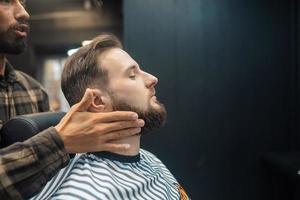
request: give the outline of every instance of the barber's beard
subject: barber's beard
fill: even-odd
[[[133,105],[131,105],[120,100],[115,94],[111,94],[110,96],[112,101],[112,106],[114,111],[130,111],[135,112],[138,114],[139,118],[144,120],[145,124],[143,128],[142,126],[141,134],[143,134],[147,133],[156,128],[159,128],[163,126],[166,120],[167,113],[165,108],[164,105],[157,101],[156,103],[158,104],[157,108],[151,106],[150,101],[149,104],[148,109],[144,111],[138,108]]]
[[[27,47],[27,43],[26,38],[18,38],[14,37],[14,28],[12,27],[7,30],[8,31],[2,32],[0,32],[0,54],[19,54],[23,52],[26,48]]]

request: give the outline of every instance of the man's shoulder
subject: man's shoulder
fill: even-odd
[[[149,151],[146,150],[141,148],[140,150],[140,154],[141,158],[148,160],[149,160],[162,163],[160,159],[155,155]]]
[[[17,70],[14,72],[16,72],[17,80],[21,83],[27,88],[33,88],[45,90],[44,88],[39,82],[29,75],[21,71]]]
[[[26,81],[32,83],[30,84],[40,85],[40,83],[32,77],[24,72],[17,70],[15,70],[17,78],[17,80],[18,80],[22,82]]]
[[[154,154],[147,150],[140,148],[140,154],[143,155],[149,156],[152,157],[156,157]]]

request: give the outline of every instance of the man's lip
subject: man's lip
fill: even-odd
[[[19,36],[23,37],[26,37],[29,31],[29,26],[26,24],[20,24],[16,26],[15,29],[15,34],[16,32]]]
[[[156,98],[155,94],[151,94],[150,97],[151,98]]]
[[[23,32],[18,30],[15,30],[15,33],[20,37],[27,37],[27,32]]]
[[[154,90],[150,92],[150,96],[152,97],[156,95],[156,91]]]

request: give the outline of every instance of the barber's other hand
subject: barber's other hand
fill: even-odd
[[[130,148],[129,144],[115,144],[110,141],[123,138],[137,134],[141,131],[141,127],[144,125],[144,121],[138,118],[137,114],[133,112],[120,111],[100,113],[86,112],[91,104],[93,96],[91,90],[87,89],[81,101],[71,107],[69,111],[55,127],[63,141],[67,152],[72,153],[77,153],[101,151],[121,151]]]

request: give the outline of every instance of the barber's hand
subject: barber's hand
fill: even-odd
[[[68,113],[63,118],[55,127],[64,142],[65,148],[69,153],[77,153],[101,151],[121,151],[130,148],[129,144],[115,144],[110,141],[137,134],[141,131],[141,127],[144,125],[144,121],[138,118],[137,114],[133,112],[120,111],[100,113],[86,112],[91,104],[93,96],[91,90],[87,89],[82,100],[78,103],[72,106]]]

